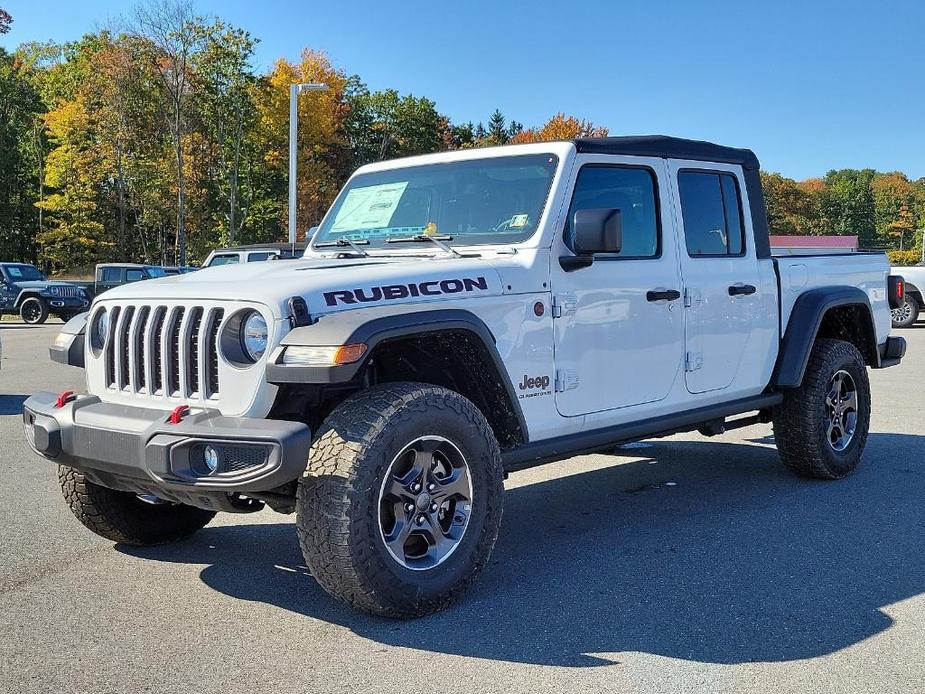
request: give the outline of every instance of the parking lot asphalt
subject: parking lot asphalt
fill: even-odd
[[[80,527],[61,499],[53,466],[32,456],[21,434],[19,414],[23,399],[33,391],[82,388],[82,371],[50,363],[46,350],[59,326],[32,327],[3,322],[0,402],[0,692],[497,692],[578,691],[661,692],[924,692],[925,688],[925,392],[925,324],[902,332],[910,346],[901,366],[872,373],[874,420],[863,463],[856,475],[836,483],[805,480],[789,475],[777,461],[770,425],[758,425],[710,439],[689,433],[516,473],[508,481],[502,532],[488,570],[457,606],[437,615],[406,623],[369,617],[334,603],[314,583],[302,562],[292,518],[266,510],[254,515],[220,515],[206,529],[183,543],[147,549],[116,546]]]

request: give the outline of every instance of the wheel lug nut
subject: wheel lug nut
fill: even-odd
[[[427,490],[430,492],[434,491],[436,489],[436,485],[433,483],[431,483],[427,485]]]
[[[431,513],[436,511],[438,507],[436,503],[437,502],[432,502],[430,506]]]
[[[425,517],[423,515],[419,515],[417,518],[417,524],[419,525],[423,525],[425,521]]]
[[[414,504],[408,502],[405,506],[405,510],[406,512],[410,512],[414,510]]]
[[[421,485],[417,483],[414,483],[411,487],[411,491],[415,493],[418,493],[421,489]]]

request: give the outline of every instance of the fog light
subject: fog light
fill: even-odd
[[[215,473],[219,465],[219,456],[217,451],[211,446],[206,445],[203,450],[203,460],[210,474]]]

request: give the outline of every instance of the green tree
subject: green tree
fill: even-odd
[[[350,109],[346,122],[347,138],[352,150],[355,165],[359,166],[370,162],[443,150],[447,140],[452,138],[447,119],[437,112],[434,101],[409,95],[401,96],[393,89],[370,93],[365,85],[354,83],[345,100]]]
[[[821,197],[821,208],[829,233],[840,235],[858,235],[861,247],[872,247],[878,244],[875,221],[875,205],[871,184],[874,174],[872,169],[845,169],[829,171],[824,178],[825,188]]]

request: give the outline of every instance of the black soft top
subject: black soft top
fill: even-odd
[[[645,156],[706,161],[740,165],[747,170],[759,170],[759,162],[755,154],[750,150],[719,145],[709,142],[659,135],[596,138],[578,138],[573,140],[578,152],[623,155]]]

